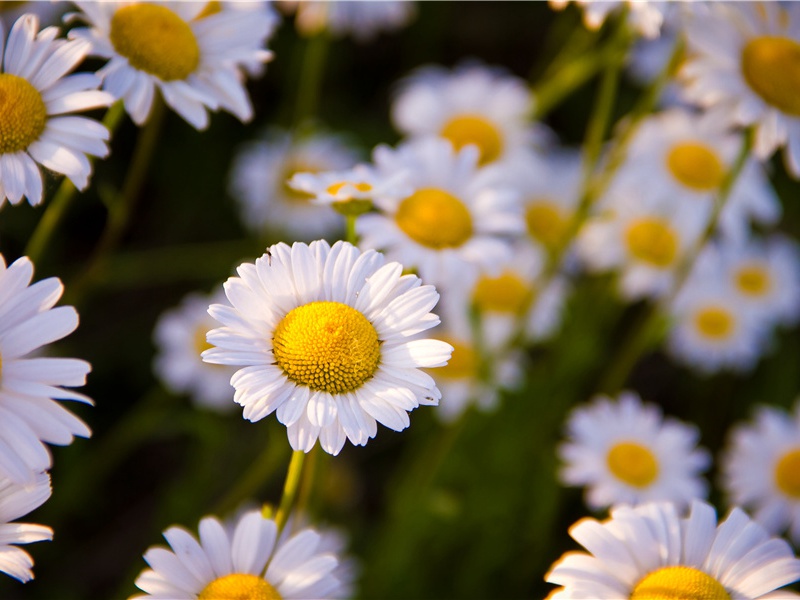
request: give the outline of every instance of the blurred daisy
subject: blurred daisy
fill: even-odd
[[[762,406],[756,410],[754,422],[738,425],[730,431],[722,461],[722,485],[731,502],[751,511],[755,519],[773,534],[780,534],[788,529],[790,538],[796,546],[800,543],[800,402],[797,402],[791,415],[779,408]]]
[[[690,101],[714,110],[738,125],[756,127],[754,153],[761,160],[766,160],[778,147],[785,147],[784,156],[787,168],[795,177],[800,176],[800,84],[794,74],[800,66],[797,58],[800,54],[800,7],[794,3],[713,3],[687,23],[688,58],[681,71],[681,77],[686,80],[685,97]]]
[[[534,102],[531,92],[523,80],[511,75],[500,69],[473,64],[464,64],[452,70],[434,66],[423,67],[401,81],[392,109],[392,119],[399,132],[412,137],[439,136],[449,140],[457,151],[469,144],[477,147],[482,165],[506,159],[525,149],[532,141],[533,131],[530,125],[530,116]]]
[[[242,514],[233,527],[225,527],[216,517],[206,517],[200,521],[198,538],[177,525],[163,532],[170,548],[152,547],[143,555],[150,568],[143,571],[136,580],[136,586],[146,593],[133,598],[187,599],[216,600],[226,598],[278,599],[341,598],[343,584],[335,576],[340,559],[327,548],[322,535],[313,529],[307,528],[287,537],[282,535],[279,540],[276,522],[264,518],[258,510]]]
[[[631,26],[635,31],[648,38],[655,38],[659,36],[665,12],[669,10],[669,2],[661,1],[623,0],[572,0],[583,9],[583,20],[586,27],[593,30],[600,28],[606,20],[609,14],[624,7],[627,12],[627,18]],[[570,0],[549,0],[549,5],[556,10],[561,10],[568,4]]]
[[[86,396],[63,388],[84,385],[91,366],[85,361],[69,358],[33,357],[29,355],[74,331],[78,324],[78,314],[72,306],[54,307],[64,289],[58,278],[49,278],[30,285],[33,274],[33,265],[27,257],[20,258],[8,267],[0,254],[0,394],[0,475],[20,483],[30,482],[41,472],[50,468],[52,461],[45,444],[69,445],[75,436],[90,437],[90,429],[56,400],[71,400],[92,403]]]
[[[368,42],[384,31],[388,32],[404,27],[415,17],[417,9],[416,3],[409,0],[383,0],[377,1],[363,0],[356,2],[344,0],[279,0],[278,5],[288,13],[296,12],[295,24],[298,31],[307,36],[315,35],[326,29],[336,37],[350,35],[359,42]]]
[[[32,206],[42,202],[43,190],[42,174],[37,163],[52,171],[65,175],[80,189],[86,188],[92,168],[86,154],[103,157],[108,154],[109,131],[93,119],[68,115],[75,112],[106,106],[114,100],[110,95],[97,90],[101,80],[91,73],[67,75],[85,58],[90,46],[80,41],[55,40],[59,30],[51,26],[39,32],[38,16],[28,14],[19,18],[12,27],[6,44],[4,27],[0,21],[0,60],[2,67],[0,74],[0,206],[7,200],[17,205],[25,196]]]
[[[341,218],[332,211],[312,202],[314,196],[294,189],[287,183],[298,173],[336,172],[353,167],[357,160],[356,152],[342,138],[328,134],[317,134],[301,138],[295,138],[287,132],[271,128],[259,139],[244,145],[234,157],[229,184],[230,193],[240,204],[242,221],[249,230],[256,234],[263,234],[267,228],[283,231],[288,237],[306,240],[331,235],[341,227]]]
[[[429,312],[439,299],[435,289],[412,275],[402,275],[402,265],[385,262],[382,255],[374,251],[361,252],[349,243],[338,242],[332,247],[322,240],[310,244],[274,245],[255,264],[245,263],[238,268],[239,277],[232,277],[223,286],[232,307],[214,304],[208,312],[224,326],[210,332],[206,339],[216,347],[202,353],[204,361],[243,367],[233,376],[234,400],[244,407],[244,418],[255,422],[275,411],[279,421],[287,426],[290,445],[296,450],[310,451],[318,439],[324,451],[337,455],[348,438],[354,445],[364,445],[377,433],[377,421],[398,432],[409,426],[408,412],[422,404],[436,404],[441,396],[432,378],[418,369],[445,365],[453,348],[438,340],[409,338],[436,325],[440,319]]]
[[[71,29],[69,37],[89,41],[93,55],[111,59],[98,73],[103,79],[103,87],[117,98],[123,99],[126,110],[136,124],[143,125],[150,113],[157,88],[168,105],[199,131],[208,127],[208,110],[226,109],[244,122],[252,118],[252,107],[238,66],[267,61],[272,57],[263,47],[274,26],[274,15],[265,11],[225,10],[203,16],[206,5],[200,2],[105,2],[79,1],[74,3],[82,10],[81,16],[91,27]]]
[[[171,309],[161,315],[154,330],[154,339],[159,350],[153,362],[154,371],[171,391],[178,394],[188,394],[198,406],[220,410],[232,409],[236,405],[232,402],[233,392],[230,380],[235,368],[205,363],[200,356],[203,351],[212,347],[206,340],[206,333],[218,325],[208,313],[210,303],[224,303],[224,295],[220,292],[213,296],[191,293],[182,300],[179,307]]]
[[[570,528],[570,535],[589,552],[568,552],[555,563],[544,579],[564,587],[548,597],[554,599],[579,599],[618,600],[622,598],[641,600],[660,598],[734,599],[789,598],[797,596],[788,590],[773,591],[800,578],[800,562],[785,541],[770,537],[766,531],[738,508],[734,508],[723,522],[718,524],[713,506],[694,500],[689,517],[681,518],[673,504],[653,503],[637,507],[622,506],[612,510],[610,519],[602,522],[589,518],[582,519]]]
[[[664,418],[658,405],[644,403],[634,392],[622,392],[617,402],[606,396],[595,397],[591,404],[573,410],[566,424],[567,440],[559,446],[558,453],[564,463],[559,478],[568,486],[586,486],[586,503],[593,510],[620,504],[641,504],[653,501],[667,501],[686,507],[694,498],[706,498],[707,485],[700,475],[711,463],[710,456],[706,450],[696,447],[700,432],[695,427],[670,418]]]
[[[382,213],[362,215],[356,224],[362,247],[382,249],[388,257],[416,270],[423,279],[444,287],[455,279],[468,280],[506,259],[510,253],[509,236],[522,233],[524,226],[517,195],[511,189],[496,186],[477,165],[477,149],[471,145],[458,152],[445,140],[438,138],[422,138],[404,143],[395,149],[380,145],[374,152],[374,161],[382,176],[390,177],[404,173],[414,193],[404,198],[376,198],[375,203]]]
[[[37,473],[29,483],[25,484],[16,483],[0,475],[0,548],[0,570],[22,582],[26,582],[34,578],[32,571],[33,560],[27,552],[15,546],[15,544],[25,544],[40,541],[48,541],[52,539],[53,532],[51,528],[41,525],[13,522],[42,505],[51,495],[50,476],[45,473]]]

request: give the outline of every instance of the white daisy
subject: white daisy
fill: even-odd
[[[266,11],[223,10],[207,15],[203,14],[204,2],[104,2],[78,1],[82,19],[89,23],[90,28],[77,28],[70,31],[70,37],[89,41],[93,55],[111,59],[98,73],[103,79],[103,87],[117,98],[123,99],[126,110],[136,124],[143,125],[150,113],[157,88],[167,104],[194,127],[201,130],[208,126],[208,110],[226,109],[243,121],[251,120],[253,111],[239,67],[268,61],[272,54],[262,48],[274,27],[274,16]]]
[[[738,508],[734,508],[723,522],[718,524],[714,508],[702,501],[693,501],[689,517],[681,518],[673,504],[652,503],[637,507],[622,506],[611,511],[611,518],[602,522],[589,518],[582,519],[570,528],[570,535],[588,552],[568,552],[552,567],[545,580],[564,587],[548,597],[555,599],[577,599],[618,600],[622,598],[637,600],[692,598],[737,600],[798,597],[788,590],[773,591],[800,578],[800,562],[785,541],[770,537],[767,532]]]
[[[51,540],[53,533],[51,528],[41,525],[12,522],[41,506],[51,496],[50,476],[45,473],[37,473],[29,483],[25,484],[16,483],[0,475],[0,541],[0,571],[1,571],[25,583],[34,577],[32,571],[33,561],[30,554],[14,545]]]
[[[665,18],[665,12],[670,9],[669,2],[650,0],[646,1],[638,0],[571,0],[576,4],[582,8],[584,25],[589,29],[599,29],[606,20],[609,14],[624,7],[628,11],[627,20],[633,29],[647,38],[655,38],[659,36],[662,24]],[[549,0],[549,5],[556,10],[561,10],[568,4],[570,0]]]
[[[229,183],[230,194],[240,203],[242,221],[249,230],[257,234],[263,234],[266,228],[283,231],[287,237],[309,240],[329,235],[341,229],[341,217],[324,207],[312,202],[313,197],[307,193],[297,191],[287,184],[298,173],[313,173],[344,170],[353,167],[357,160],[356,151],[341,138],[328,134],[317,134],[297,139],[287,132],[270,128],[257,140],[245,144],[234,158]]]
[[[255,264],[245,263],[238,268],[239,277],[229,278],[224,287],[232,307],[216,304],[208,312],[224,326],[210,332],[206,339],[216,347],[202,353],[206,362],[243,366],[230,381],[236,390],[234,400],[244,407],[244,418],[255,422],[275,411],[279,421],[286,425],[290,443],[295,450],[310,451],[318,439],[324,451],[337,455],[348,438],[354,445],[364,445],[377,433],[377,421],[398,432],[409,426],[408,412],[422,404],[436,404],[441,396],[432,378],[418,369],[441,366],[448,361],[453,347],[437,340],[409,338],[436,325],[440,319],[429,312],[439,299],[435,289],[413,275],[402,275],[402,266],[396,262],[385,263],[383,255],[371,250],[362,253],[349,243],[338,242],[331,247],[324,241],[316,241],[308,245],[302,243],[273,245]]]
[[[606,396],[596,396],[590,404],[573,410],[566,424],[567,440],[559,446],[558,453],[564,463],[560,476],[563,483],[572,486],[586,486],[586,502],[591,509],[599,509],[618,504],[641,504],[654,501],[669,501],[684,507],[694,498],[706,498],[708,486],[699,474],[708,468],[711,462],[709,452],[696,446],[700,434],[697,428],[671,418],[664,418],[658,405],[644,403],[634,392],[621,392],[617,402]]]
[[[404,27],[415,17],[417,10],[416,3],[409,0],[382,0],[378,1],[362,0],[357,2],[330,0],[279,0],[278,5],[288,13],[296,12],[295,26],[303,35],[315,35],[326,29],[336,37],[350,35],[359,42],[368,42],[384,31],[388,32]]]
[[[422,67],[400,82],[398,91],[392,106],[392,120],[399,131],[411,137],[439,136],[449,140],[457,151],[469,144],[476,146],[480,152],[481,165],[506,160],[529,147],[533,139],[533,128],[529,121],[534,102],[532,94],[524,81],[500,69],[476,64],[463,64],[451,70],[435,66]]]
[[[53,308],[63,292],[63,286],[57,278],[49,278],[30,285],[34,267],[27,257],[20,258],[8,267],[0,254],[0,388],[0,474],[20,483],[31,481],[37,474],[50,468],[51,456],[44,444],[69,445],[75,436],[90,437],[90,429],[56,400],[71,400],[92,403],[86,396],[64,388],[84,385],[90,366],[87,362],[71,358],[29,357],[31,353],[70,334],[78,326],[78,315],[73,307],[65,306]]]
[[[86,73],[68,75],[83,59],[89,51],[89,45],[81,41],[57,40],[58,28],[50,27],[40,31],[38,17],[28,14],[19,18],[11,29],[6,43],[4,27],[0,21],[0,133],[0,206],[7,200],[17,205],[25,196],[31,205],[40,204],[43,194],[42,174],[37,163],[48,169],[67,176],[80,190],[86,188],[92,168],[86,154],[104,157],[108,154],[109,131],[93,119],[68,115],[75,112],[106,106],[114,100],[110,95],[97,90],[100,80],[94,74]]]
[[[796,547],[800,542],[800,402],[797,402],[791,414],[780,408],[761,406],[756,410],[754,422],[738,425],[730,431],[722,461],[722,485],[732,503],[750,510],[756,520],[772,533],[781,534],[786,530]]]
[[[182,527],[172,526],[163,533],[171,549],[153,546],[143,555],[150,568],[140,574],[135,584],[146,593],[132,598],[184,599],[217,600],[224,598],[282,599],[341,598],[343,585],[335,575],[340,560],[329,550],[322,534],[308,527],[290,536],[282,536],[279,540],[276,522],[264,518],[258,510],[242,514],[233,527],[226,528],[216,517],[206,517],[200,521],[198,538]]]
[[[154,338],[159,350],[154,360],[153,369],[169,389],[178,394],[188,394],[197,405],[218,410],[232,409],[235,405],[232,401],[233,389],[229,381],[236,369],[220,365],[213,365],[203,362],[200,354],[211,346],[206,340],[206,333],[218,325],[208,314],[209,304],[224,302],[224,296],[221,292],[211,296],[193,293],[183,299],[179,307],[171,309],[161,315],[154,330]]]
[[[381,173],[388,178],[404,172],[414,192],[405,198],[376,198],[375,202],[382,214],[367,214],[359,218],[356,225],[362,247],[382,249],[388,257],[416,270],[422,278],[444,288],[455,278],[465,280],[476,277],[481,271],[489,270],[510,255],[509,236],[522,233],[524,226],[517,194],[511,188],[501,188],[487,170],[477,168],[478,151],[471,144],[456,152],[449,142],[440,138],[422,138],[401,144],[396,150],[382,145],[375,149],[374,162]]]
[[[779,147],[785,147],[784,158],[788,170],[796,176],[800,176],[800,86],[794,74],[800,67],[800,6],[794,3],[752,2],[723,3],[712,3],[687,24],[688,57],[680,76],[686,80],[685,97],[690,101],[718,111],[735,124],[756,127],[754,154],[764,161]]]

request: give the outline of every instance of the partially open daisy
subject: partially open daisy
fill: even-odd
[[[143,556],[151,568],[143,571],[136,580],[136,586],[146,593],[132,598],[221,600],[227,599],[280,600],[342,597],[343,585],[335,575],[340,559],[329,551],[323,535],[311,528],[303,529],[292,535],[279,538],[275,522],[264,518],[258,510],[243,514],[233,526],[227,527],[213,516],[200,520],[198,538],[180,526],[169,527],[163,534],[171,548],[151,547]]]
[[[589,29],[597,29],[601,27],[610,13],[621,10],[623,6],[627,12],[627,19],[633,29],[647,38],[655,38],[659,36],[665,13],[669,8],[669,2],[659,1],[621,0],[571,0],[578,5],[583,9],[583,19],[585,26]],[[549,0],[550,6],[558,10],[562,9],[571,1],[567,0]]]
[[[88,22],[91,27],[71,29],[69,37],[87,40],[91,45],[93,55],[111,59],[98,73],[103,79],[103,87],[117,98],[123,99],[126,110],[136,124],[142,125],[150,114],[156,89],[160,92],[166,103],[194,127],[201,130],[208,126],[208,110],[225,109],[245,122],[252,117],[252,108],[239,67],[249,65],[254,61],[265,62],[272,57],[263,47],[274,26],[274,16],[266,11],[226,10],[203,12],[207,7],[201,2],[79,2],[80,18]]]
[[[244,418],[257,422],[274,411],[279,421],[286,425],[292,448],[309,452],[318,439],[324,451],[337,455],[348,438],[354,445],[364,445],[377,433],[377,421],[398,432],[409,426],[408,412],[422,404],[437,404],[441,396],[432,378],[419,369],[445,365],[453,347],[438,340],[410,338],[440,322],[430,311],[439,299],[436,290],[413,275],[402,275],[402,266],[394,262],[386,263],[382,255],[374,251],[361,252],[351,244],[339,241],[332,247],[322,240],[310,244],[274,245],[255,264],[245,263],[238,268],[239,277],[232,277],[223,286],[231,306],[212,305],[208,312],[224,326],[208,333],[207,340],[216,347],[205,351],[202,358],[208,362],[242,366],[230,381],[236,390],[234,400],[244,407]]]
[[[527,148],[531,144],[533,131],[530,124],[530,114],[533,108],[533,98],[524,81],[499,69],[473,64],[464,64],[452,71],[439,67],[424,67],[400,82],[400,87],[392,108],[392,119],[398,130],[411,137],[436,136],[448,139],[457,151],[469,144],[479,149],[479,163],[483,165],[506,159]]]
[[[40,525],[14,522],[42,505],[51,495],[50,477],[45,473],[37,473],[29,483],[23,484],[16,483],[0,475],[0,570],[24,583],[33,579],[32,567],[33,561],[30,555],[15,545],[51,540],[53,533],[51,528]]]
[[[109,131],[93,119],[68,115],[72,113],[109,105],[114,100],[109,94],[96,90],[101,79],[90,73],[68,75],[84,58],[91,47],[83,41],[56,40],[58,29],[51,26],[39,32],[38,16],[27,14],[19,18],[12,27],[6,44],[4,27],[0,21],[0,167],[0,206],[7,200],[17,205],[25,196],[31,205],[40,204],[43,194],[42,174],[38,165],[67,176],[80,190],[86,188],[92,168],[86,154],[103,157],[108,154]]]
[[[734,508],[723,522],[718,525],[714,508],[704,502],[693,501],[689,517],[681,518],[673,504],[652,503],[636,507],[619,507],[611,511],[611,518],[602,522],[589,518],[582,519],[570,528],[570,535],[589,552],[568,552],[552,567],[545,580],[564,587],[548,597],[555,599],[644,600],[676,600],[680,599],[729,600],[797,597],[790,591],[777,589],[800,579],[800,562],[784,540],[774,538],[738,508]]]
[[[357,2],[321,0],[279,0],[278,5],[287,12],[296,12],[295,24],[298,31],[305,35],[315,35],[326,29],[336,37],[349,35],[360,42],[368,42],[384,31],[389,32],[403,27],[409,23],[416,14],[416,3],[410,0],[364,0]]]
[[[45,444],[68,445],[74,436],[89,437],[90,431],[83,422],[63,407],[57,400],[71,400],[92,403],[86,396],[63,388],[84,385],[90,366],[87,362],[73,358],[29,357],[31,353],[70,334],[78,326],[78,314],[72,306],[54,307],[63,292],[63,286],[57,278],[49,278],[30,285],[34,267],[27,257],[20,258],[8,267],[0,254],[0,475],[21,483],[30,482],[41,472],[51,468],[51,456]]]
[[[772,533],[779,534],[787,531],[795,546],[800,545],[800,402],[797,402],[791,414],[780,408],[762,406],[757,409],[753,422],[740,424],[731,430],[722,460],[722,485],[732,503],[750,510],[756,520]]]
[[[699,435],[697,428],[671,418],[664,418],[658,405],[644,403],[634,392],[622,392],[617,401],[605,396],[596,396],[590,404],[573,410],[566,424],[566,441],[558,447],[558,453],[564,463],[560,475],[561,481],[570,486],[586,486],[586,503],[592,509],[604,508],[617,504],[641,504],[653,501],[669,501],[683,507],[695,498],[705,498],[708,486],[699,474],[710,466],[710,454],[697,446]]]

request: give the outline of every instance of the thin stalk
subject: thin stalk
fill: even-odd
[[[275,520],[279,533],[283,529],[294,506],[301,480],[305,458],[305,453],[301,450],[293,451],[285,480],[283,492],[277,512],[275,516]]]
[[[293,123],[295,129],[299,129],[307,121],[315,116],[318,107],[329,41],[327,33],[323,31],[308,39],[305,51],[296,101]]]
[[[357,215],[347,215],[345,218],[345,233],[346,231],[345,240],[354,245],[357,245],[358,241],[358,237],[356,231],[356,225]]]

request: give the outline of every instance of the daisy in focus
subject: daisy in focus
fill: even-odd
[[[436,405],[441,395],[432,378],[419,369],[442,366],[451,358],[452,346],[442,341],[412,337],[440,323],[438,317],[430,312],[440,297],[434,288],[413,275],[402,275],[403,267],[371,249],[362,253],[350,243],[316,241],[308,245],[302,243],[273,245],[253,264],[247,262],[238,268],[239,277],[232,277],[223,285],[231,306],[212,304],[208,312],[224,326],[210,332],[206,339],[215,346],[202,354],[205,362],[241,366],[232,379],[235,401],[244,407],[244,418],[256,422],[273,412],[286,427],[292,449],[309,452],[318,440],[327,453],[338,454],[347,438],[355,445],[365,445],[377,432],[377,422],[399,432],[409,425],[408,412],[421,404]]]
[[[589,518],[582,519],[570,528],[570,535],[589,552],[569,552],[555,563],[545,578],[548,582],[562,586],[547,597],[554,600],[577,599],[618,600],[623,597],[637,600],[701,598],[706,599],[732,599],[791,598],[797,595],[779,588],[800,579],[800,563],[785,540],[773,538],[739,508],[734,508],[723,522],[718,524],[714,508],[704,502],[695,500],[692,504],[689,516],[682,518],[673,504],[652,503],[636,507],[617,507],[611,511],[611,518],[602,522]]]
[[[23,583],[33,579],[32,567],[34,562],[29,554],[15,545],[51,540],[53,533],[51,528],[40,525],[14,522],[31,512],[43,504],[51,495],[50,476],[45,473],[38,473],[28,484],[15,483],[0,475],[0,549],[0,570]]]
[[[660,35],[660,31],[665,18],[665,14],[669,9],[669,2],[661,1],[620,0],[571,0],[581,8],[583,12],[583,21],[587,29],[597,30],[602,26],[610,14],[623,8],[627,11],[627,19],[632,28],[638,33],[648,38],[656,38]],[[561,10],[566,7],[570,0],[549,0],[549,5],[556,10]]]
[[[145,123],[151,111],[157,89],[167,105],[199,131],[209,126],[208,110],[215,111],[222,108],[246,122],[252,118],[253,111],[240,67],[252,68],[254,62],[265,63],[273,55],[263,48],[275,25],[274,13],[267,10],[246,10],[223,9],[204,13],[206,5],[200,2],[79,2],[74,3],[83,11],[77,16],[89,24],[89,28],[77,28],[70,31],[70,38],[88,41],[94,55],[110,60],[97,74],[103,78],[103,88],[124,102],[125,109],[137,125]]]
[[[308,36],[316,35],[327,29],[335,37],[351,36],[361,43],[372,41],[379,33],[393,31],[408,25],[416,15],[417,8],[415,3],[410,0],[363,0],[356,2],[344,0],[278,0],[278,6],[287,13],[296,13],[295,24],[298,31],[302,34]]]
[[[790,538],[796,547],[800,542],[800,401],[790,414],[779,408],[763,406],[759,407],[752,422],[740,424],[730,431],[725,451],[722,458],[722,487],[727,492],[730,502],[750,510],[756,520],[773,534],[780,534],[787,531]]]
[[[697,428],[671,418],[664,418],[658,405],[644,403],[634,392],[622,392],[616,401],[604,396],[597,396],[589,405],[574,409],[566,424],[567,440],[558,447],[558,453],[564,464],[560,474],[561,481],[568,486],[586,486],[586,504],[594,510],[620,504],[636,505],[656,501],[670,501],[680,507],[688,505],[693,499],[707,497],[708,486],[700,475],[712,463],[707,450],[696,447],[699,436]]]
[[[229,382],[235,368],[205,363],[201,358],[201,353],[212,346],[206,340],[207,332],[218,325],[208,314],[208,304],[224,302],[224,296],[221,292],[211,297],[196,293],[190,294],[183,299],[178,307],[169,310],[161,315],[154,330],[154,339],[159,350],[153,364],[154,371],[171,391],[178,394],[188,394],[194,403],[203,407],[221,411],[232,409],[235,405],[232,401],[233,389]]]
[[[227,527],[214,517],[206,517],[200,521],[198,538],[180,526],[172,526],[163,533],[171,549],[153,546],[143,555],[150,568],[141,573],[135,583],[145,594],[132,598],[220,600],[226,598],[249,598],[262,600],[324,598],[342,598],[351,587],[350,581],[339,581],[339,558],[329,550],[330,544],[320,532],[307,528],[288,536],[280,536],[274,521],[264,518],[258,510],[243,514],[233,525]]]
[[[0,256],[0,389],[0,475],[19,483],[30,482],[52,465],[51,456],[45,444],[68,445],[73,441],[73,436],[90,437],[90,429],[56,400],[72,400],[91,404],[91,400],[83,395],[64,388],[84,385],[91,365],[81,359],[29,356],[74,331],[78,324],[78,314],[72,306],[54,307],[63,292],[63,286],[57,278],[49,278],[30,285],[33,274],[33,265],[27,257],[22,257],[7,267],[4,258]]]
[[[101,79],[90,73],[67,75],[80,64],[91,48],[86,42],[57,40],[58,28],[49,27],[39,31],[38,17],[26,13],[15,22],[6,41],[5,31],[0,21],[0,60],[2,67],[0,74],[0,206],[7,200],[16,205],[25,197],[32,206],[41,203],[43,196],[42,174],[39,165],[69,178],[78,189],[86,189],[92,168],[86,154],[104,158],[108,153],[109,130],[95,120],[71,115],[71,113],[107,106],[114,100],[109,94],[97,90]]]

